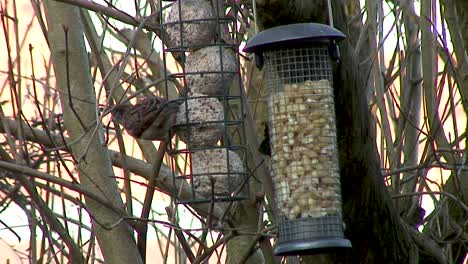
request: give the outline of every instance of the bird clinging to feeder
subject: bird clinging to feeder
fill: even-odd
[[[157,96],[143,96],[134,106],[128,102],[116,105],[111,111],[113,120],[122,125],[129,135],[136,138],[150,140],[166,141],[170,140],[172,133],[171,129],[175,122],[175,118],[181,102],[179,101],[168,101],[167,99]]]

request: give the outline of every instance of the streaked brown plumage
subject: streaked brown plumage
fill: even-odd
[[[178,112],[180,101],[168,101],[167,99],[157,96],[144,96],[134,105],[128,103],[118,104],[112,111],[113,119],[124,127],[128,134],[136,138],[151,140],[168,141],[172,135],[171,130],[175,122],[175,115]]]

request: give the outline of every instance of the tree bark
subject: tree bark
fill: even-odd
[[[410,237],[406,233],[387,191],[380,170],[379,157],[375,142],[375,130],[371,125],[371,117],[366,99],[363,95],[366,79],[366,72],[361,71],[349,43],[345,40],[340,46],[342,57],[342,62],[338,70],[335,83],[337,124],[343,199],[343,211],[345,222],[347,226],[346,236],[350,239],[354,248],[345,254],[336,256],[342,263],[408,263],[412,246]],[[347,20],[338,1],[333,1],[334,17],[337,28],[347,33]]]

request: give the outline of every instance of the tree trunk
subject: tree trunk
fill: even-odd
[[[112,204],[117,208],[122,208],[122,215],[124,211],[124,205],[120,196],[113,172],[109,154],[103,144],[103,131],[100,125],[96,125],[96,104],[94,91],[91,79],[87,55],[84,44],[83,29],[79,14],[79,8],[72,6],[51,1],[45,1],[45,8],[48,25],[48,39],[55,71],[57,87],[61,92],[61,103],[64,114],[64,124],[72,142],[77,142],[70,146],[73,154],[78,163],[78,169],[81,185]],[[93,221],[93,228],[106,263],[142,263],[130,227],[124,222],[109,229],[111,225],[115,224],[122,216],[87,197],[86,202]]]

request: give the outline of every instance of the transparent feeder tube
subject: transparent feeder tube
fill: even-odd
[[[277,214],[279,221],[279,242],[309,239],[336,238],[343,237],[343,227],[341,213],[341,194],[335,120],[334,101],[331,64],[328,52],[328,46],[323,47],[301,48],[264,52],[268,92],[269,116],[272,157],[271,164],[277,207]]]

